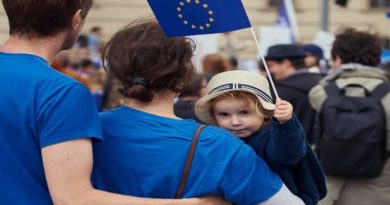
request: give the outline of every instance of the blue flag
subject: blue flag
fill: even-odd
[[[277,18],[275,24],[278,26],[288,28],[291,36],[291,41],[294,42],[298,40],[299,40],[299,34],[296,20],[295,15],[295,11],[291,0],[282,0],[279,6]]]
[[[278,13],[276,21],[276,25],[278,25],[284,27],[291,27],[291,21],[288,15],[288,10],[287,12],[286,3],[285,5],[284,1],[281,1],[278,9]]]
[[[167,36],[181,36],[203,34],[218,33],[231,31],[251,27],[251,25],[247,16],[241,0],[147,0],[152,9],[156,17]]]

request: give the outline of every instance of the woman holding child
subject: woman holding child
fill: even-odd
[[[116,33],[108,43],[104,53],[105,65],[106,70],[120,80],[122,85],[121,92],[124,98],[123,106],[103,112],[100,116],[105,141],[94,143],[94,163],[93,182],[98,189],[136,196],[163,198],[174,198],[180,183],[188,152],[195,132],[201,124],[193,120],[184,120],[175,116],[173,112],[174,99],[186,85],[192,77],[195,71],[191,60],[194,49],[193,42],[186,38],[167,38],[157,22],[149,20],[138,20]],[[254,151],[230,132],[214,126],[206,126],[200,133],[191,167],[181,197],[185,198],[208,195],[215,195],[224,197],[228,201],[236,204],[287,205],[303,205],[303,202],[289,191],[277,175],[271,171],[261,158],[257,157]]]

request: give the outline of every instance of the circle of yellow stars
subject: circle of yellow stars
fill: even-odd
[[[201,0],[184,0],[180,1],[177,8],[176,9],[178,13],[178,18],[180,18],[181,19],[183,24],[190,26],[192,29],[196,29],[203,30],[207,28],[211,27],[211,25],[214,21],[214,20],[213,16],[214,12],[213,10],[209,9],[209,5],[205,3],[201,3]],[[192,4],[194,4],[198,6],[202,6],[207,12],[208,16],[207,22],[203,23],[205,24],[197,25],[192,23],[187,19],[185,17],[182,13],[183,8],[187,3],[187,5]]]

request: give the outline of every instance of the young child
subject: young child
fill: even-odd
[[[257,154],[262,157],[272,170],[278,174],[291,192],[298,196],[308,205],[314,205],[326,195],[325,179],[321,168],[310,147],[306,141],[304,131],[300,123],[297,118],[293,113],[292,105],[288,102],[280,99],[276,99],[276,104],[273,104],[267,79],[261,75],[246,71],[237,70],[220,73],[214,76],[208,84],[207,88],[208,94],[197,101],[195,105],[195,111],[198,118],[206,124],[212,124],[227,129],[233,133],[254,149]]]

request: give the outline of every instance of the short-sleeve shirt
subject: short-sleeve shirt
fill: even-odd
[[[150,114],[123,106],[100,114],[102,126],[104,141],[94,143],[94,161],[93,182],[96,188],[122,194],[142,197],[165,198],[174,198],[183,170],[189,148],[195,131],[200,124],[193,120],[186,120],[167,118]],[[281,189],[282,183],[278,176],[269,169],[262,159],[257,156],[251,148],[225,130],[212,126],[207,126],[201,132],[193,162],[184,191],[183,197],[193,197],[213,194],[222,196],[226,199],[237,204],[255,204],[265,201]]]
[[[0,52],[0,180],[0,204],[37,204],[41,205],[52,204],[45,178],[41,153],[42,148],[58,143],[83,137],[101,138],[101,129],[93,98],[85,87],[72,79],[52,69],[44,59],[30,54],[13,54]]]

